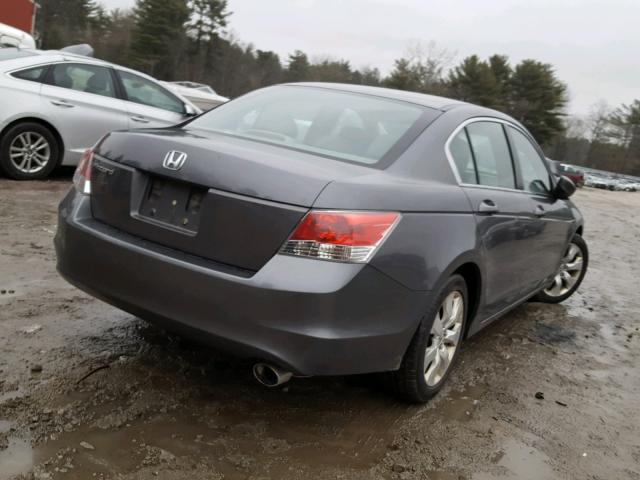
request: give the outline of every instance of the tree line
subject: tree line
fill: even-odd
[[[54,49],[77,43],[89,43],[94,47],[96,57],[143,71],[163,80],[190,80],[209,84],[222,95],[234,97],[260,87],[285,82],[311,81],[348,83],[387,87],[446,96],[493,108],[509,114],[524,124],[544,147],[550,156],[570,163],[608,170],[640,174],[640,101],[614,109],[601,108],[586,120],[577,120],[566,116],[567,87],[557,76],[551,65],[529,58],[514,65],[506,56],[497,54],[485,59],[472,55],[453,65],[454,54],[432,43],[413,45],[402,58],[397,59],[387,76],[374,67],[355,68],[349,60],[326,57],[311,59],[304,51],[295,50],[283,60],[276,52],[258,49],[227,32],[231,15],[226,0],[137,0],[133,9],[108,11],[96,0],[45,0],[38,13],[36,29],[41,49]]]
[[[597,102],[585,118],[570,118],[567,122],[567,127],[564,133],[555,137],[549,146],[549,150],[557,158],[569,163],[607,171],[640,176],[640,100],[635,100],[629,104],[624,104],[616,108],[611,108],[604,102]]]

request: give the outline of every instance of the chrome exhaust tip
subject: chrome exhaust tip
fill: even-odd
[[[258,363],[253,366],[253,374],[257,381],[264,386],[269,387],[275,387],[283,384],[289,381],[293,376],[292,372],[285,371],[275,366],[264,363]]]

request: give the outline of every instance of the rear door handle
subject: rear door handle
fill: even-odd
[[[490,199],[486,199],[482,201],[481,201],[478,208],[478,212],[480,213],[489,215],[494,214],[499,212],[499,208],[498,207],[494,201]]]
[[[141,123],[148,123],[151,121],[146,118],[141,116],[131,116],[131,120]]]
[[[54,105],[66,108],[72,108],[75,106],[74,105],[64,100],[51,100],[51,103]]]
[[[545,215],[546,213],[545,209],[541,205],[537,205],[535,208],[534,213],[537,217],[541,217]]]

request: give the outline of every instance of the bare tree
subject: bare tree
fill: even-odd
[[[413,41],[408,45],[402,58],[396,60],[394,69],[385,80],[385,84],[390,87],[395,88],[435,94],[446,94],[446,83],[444,79],[445,73],[450,66],[456,54],[444,48],[438,46],[434,40],[425,44],[419,41]]]
[[[600,100],[593,105],[592,105],[587,116],[586,121],[588,128],[588,137],[591,142],[602,142],[606,141],[607,127],[609,123],[609,118],[611,114],[611,109],[605,100]]]
[[[435,40],[429,40],[426,44],[419,40],[413,40],[406,46],[404,57],[416,68],[420,71],[423,82],[426,85],[434,84],[442,80],[446,71],[451,65],[457,54],[456,53],[438,45]]]
[[[566,131],[566,136],[570,138],[582,138],[587,137],[590,133],[590,126],[588,118],[584,118],[579,116],[569,116],[565,119]]]

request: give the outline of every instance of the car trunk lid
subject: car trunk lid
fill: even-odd
[[[371,172],[368,168],[325,159],[320,162],[316,156],[267,144],[210,133],[174,128],[111,133],[96,148],[92,170],[92,214],[98,220],[139,237],[186,253],[254,272],[258,270],[274,255],[326,185],[337,178],[348,178]],[[169,152],[174,152],[168,166],[173,167],[186,154],[183,165],[176,169],[167,168],[163,163]]]

